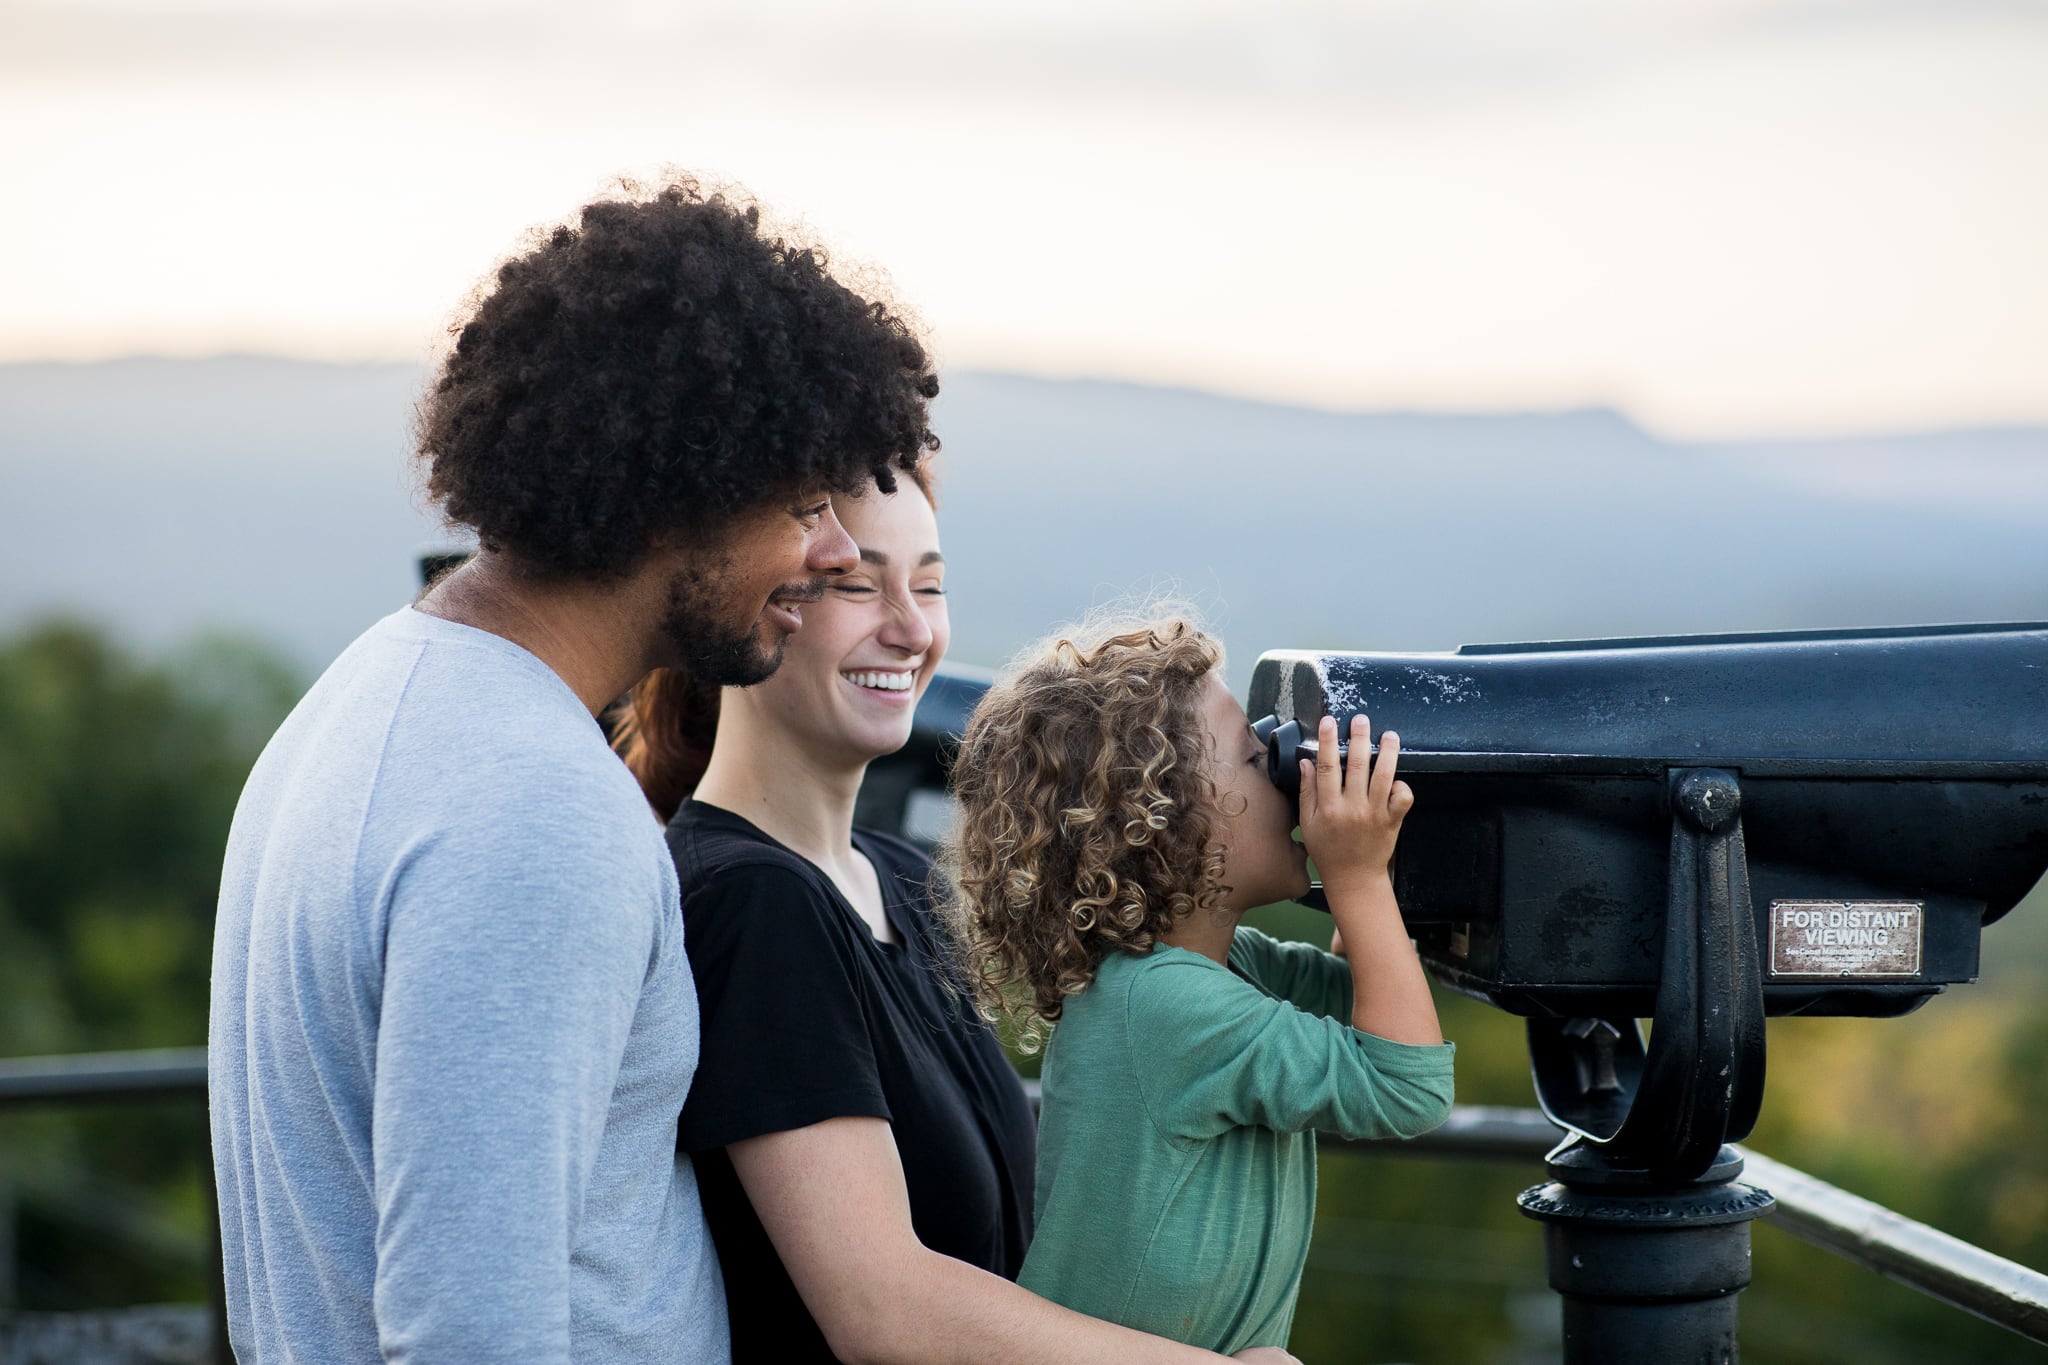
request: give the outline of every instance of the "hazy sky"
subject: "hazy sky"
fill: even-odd
[[[740,181],[849,256],[882,265],[952,365],[1133,378],[1340,407],[1540,407],[1612,403],[1672,436],[1782,434],[2048,420],[2048,3],[1986,0],[1364,0],[1101,0],[531,4],[449,0],[0,0],[0,359],[264,350],[325,357],[423,358],[470,283],[532,223],[562,215],[616,172],[677,164]]]

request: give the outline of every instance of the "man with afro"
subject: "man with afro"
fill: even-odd
[[[913,329],[887,304],[834,279],[821,252],[770,229],[749,201],[679,179],[647,189],[626,186],[531,242],[477,291],[417,415],[426,490],[479,544],[471,560],[364,633],[322,676],[263,751],[240,801],[227,848],[214,949],[209,1050],[211,1119],[232,1345],[242,1361],[719,1361],[728,1356],[724,1295],[689,1162],[676,1154],[676,1122],[697,1061],[697,1013],[672,862],[638,787],[607,746],[596,715],[654,667],[675,666],[732,686],[765,679],[828,574],[856,562],[830,498],[893,479],[937,446],[926,417],[938,381]]]

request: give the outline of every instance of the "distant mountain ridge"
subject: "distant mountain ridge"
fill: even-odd
[[[942,515],[959,659],[996,664],[1028,638],[1110,596],[1175,585],[1217,620],[1241,675],[1258,650],[1279,645],[1436,649],[1471,641],[2048,616],[2048,428],[2007,428],[1834,439],[1690,445],[1663,441],[1610,409],[1527,414],[1338,413],[1122,383],[951,371],[939,404]],[[145,643],[221,627],[272,639],[310,671],[413,591],[415,554],[450,540],[412,495],[409,423],[421,376],[415,367],[230,358],[0,366],[0,630],[61,609],[94,617]]]

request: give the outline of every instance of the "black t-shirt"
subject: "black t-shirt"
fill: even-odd
[[[731,1142],[849,1115],[889,1119],[902,1162],[915,1231],[925,1247],[1014,1279],[1031,1232],[1036,1132],[1020,1082],[989,1028],[941,981],[942,959],[928,897],[929,862],[913,845],[856,828],[854,845],[873,864],[899,944],[881,944],[824,872],[734,813],[694,801],[685,803],[667,831],[680,876],[687,948],[703,1018],[700,1063],[681,1117],[680,1146],[690,1153],[726,1283],[735,1364],[833,1359],[736,1178],[725,1148]]]

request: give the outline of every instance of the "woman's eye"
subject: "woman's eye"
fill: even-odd
[[[947,594],[943,587],[931,586],[915,589],[918,594],[935,597],[943,597]]]
[[[872,586],[863,584],[835,584],[831,585],[832,589],[840,595],[849,596],[859,596],[872,595],[875,590]]]

